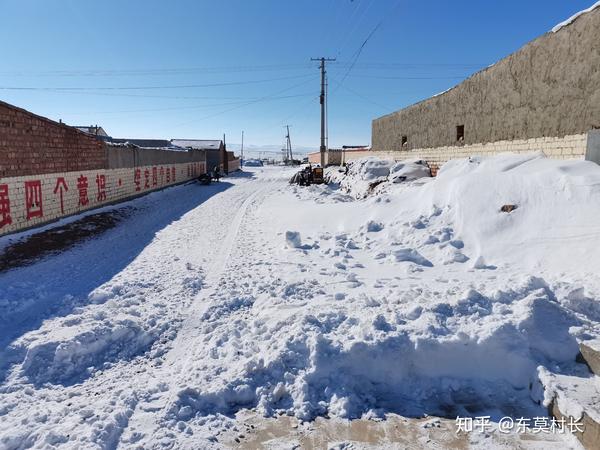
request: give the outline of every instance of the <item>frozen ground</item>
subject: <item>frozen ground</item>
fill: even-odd
[[[550,161],[536,154],[447,163],[434,180],[413,163],[394,167],[389,181],[382,163],[369,164],[349,174],[355,184],[334,173],[344,188],[317,186],[302,188],[287,185],[291,171],[278,168],[247,168],[249,176],[232,177],[216,187],[180,186],[130,202],[128,217],[116,227],[65,252],[0,275],[0,448],[205,448],[242,445],[266,439],[248,430],[243,414],[271,417],[290,416],[307,433],[325,417],[338,424],[357,418],[454,416],[544,417],[560,378],[577,378],[595,396],[599,385],[576,360],[578,342],[600,337],[599,269],[600,168],[589,162]],[[577,448],[571,436],[531,435],[529,439],[493,433],[468,435],[457,448]],[[433,425],[411,427],[416,441],[441,449],[450,438],[430,432]],[[303,437],[292,431],[266,447],[291,448]],[[570,410],[576,414],[595,405],[573,401]],[[347,435],[330,440],[341,448],[355,439]],[[511,212],[501,212],[503,205],[517,205]],[[384,177],[370,190],[368,180]],[[451,426],[442,421],[440,434]]]

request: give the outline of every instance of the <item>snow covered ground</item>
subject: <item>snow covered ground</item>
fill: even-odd
[[[535,154],[449,162],[434,179],[416,162],[399,165],[373,161],[362,163],[347,176],[338,172],[331,174],[341,185],[298,187],[288,185],[290,169],[267,167],[248,168],[245,176],[231,177],[218,186],[177,186],[128,203],[128,219],[97,238],[28,266],[0,274],[0,448],[218,448],[232,444],[243,428],[239,416],[248,412],[273,418],[283,414],[300,421],[381,418],[388,414],[412,417],[439,416],[544,417],[561,377],[580,379],[594,396],[599,385],[576,360],[578,343],[600,338],[600,253],[600,168],[591,162],[554,161]],[[577,448],[572,436],[528,436],[473,433],[467,438],[474,448]],[[595,402],[575,401],[569,411],[594,413]],[[500,210],[505,204],[517,207],[508,213]],[[285,439],[276,442],[285,449]]]

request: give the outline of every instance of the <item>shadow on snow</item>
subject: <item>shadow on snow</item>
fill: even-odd
[[[89,303],[88,295],[97,288],[111,279],[131,263],[154,238],[157,233],[213,196],[233,186],[226,180],[206,186],[190,183],[169,188],[118,205],[109,211],[84,217],[65,226],[55,227],[22,238],[4,248],[2,253],[22,251],[24,267],[11,267],[0,274],[0,383],[4,380],[11,364],[23,359],[22,351],[11,347],[11,343],[28,332],[37,329],[45,320],[70,314],[75,308]],[[56,244],[56,236],[73,231],[80,239],[67,239],[60,245]],[[44,247],[36,250],[37,243]]]

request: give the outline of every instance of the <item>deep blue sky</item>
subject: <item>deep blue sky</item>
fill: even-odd
[[[189,138],[217,138],[226,132],[231,143],[239,143],[241,130],[245,130],[246,143],[257,145],[282,145],[285,124],[291,124],[292,144],[319,147],[318,65],[309,61],[311,57],[323,56],[336,57],[340,63],[330,64],[329,134],[330,146],[370,143],[372,119],[448,89],[473,72],[490,65],[551,28],[574,13],[591,5],[594,0],[467,0],[461,1],[433,0],[223,0],[217,1],[185,0],[0,0],[0,99],[68,124],[100,124],[114,137]],[[355,64],[339,87],[364,39],[380,23]],[[46,88],[87,88],[82,90],[54,90]],[[158,87],[154,89],[121,89],[129,87]],[[25,87],[36,90],[7,89]]]

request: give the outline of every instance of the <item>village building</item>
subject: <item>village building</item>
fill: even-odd
[[[374,152],[394,152],[394,158],[417,158],[427,160],[434,171],[448,159],[468,156],[476,154],[484,155],[507,151],[516,152],[541,151],[551,158],[579,158],[600,162],[600,50],[600,8],[596,8],[561,24],[495,64],[473,75],[458,85],[445,92],[416,104],[374,120],[372,126],[372,147]]]
[[[95,136],[102,139],[109,138],[111,138],[110,137],[102,127],[97,125],[91,125],[89,126],[74,126],[74,128],[78,129],[78,130],[90,135]]]
[[[567,159],[586,159],[600,163],[600,9],[597,5],[560,24],[507,57],[471,76],[453,88],[413,105],[372,121],[372,150],[346,152],[346,161],[372,155],[394,160],[413,159],[426,159],[435,175],[441,165],[450,159],[507,152],[517,153],[539,151],[552,158]],[[327,164],[339,164],[335,149],[326,153]]]
[[[239,158],[236,158],[233,152],[227,151],[225,144],[222,140],[210,140],[188,139],[173,139],[169,142],[174,146],[188,149],[201,150],[206,152],[207,163],[207,167],[211,170],[217,167],[226,173],[240,169],[240,163]]]
[[[100,126],[74,127],[35,114],[4,102],[0,102],[0,236],[44,224],[77,213],[140,196],[152,191],[193,179],[207,172],[207,152],[201,149],[176,147],[168,140],[128,139],[113,139]]]

